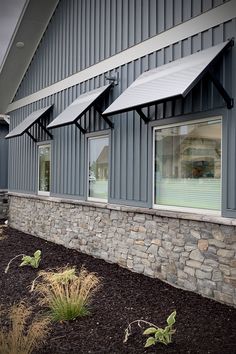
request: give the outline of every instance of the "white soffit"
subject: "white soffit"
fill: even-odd
[[[49,128],[54,128],[67,125],[72,124],[76,121],[95,103],[106,91],[110,89],[111,85],[112,84],[108,84],[97,89],[93,90],[81,95],[70,105],[56,118],[46,127]]]
[[[213,9],[206,12],[172,28],[123,51],[92,66],[71,76],[28,96],[9,104],[6,112],[10,112],[17,109],[54,94],[104,73],[151,53],[178,42],[204,31],[231,20],[236,17],[236,0],[230,0],[223,4],[218,6]]]
[[[26,131],[32,127],[37,121],[39,119],[53,106],[51,105],[38,110],[33,112],[26,118],[25,118],[23,122],[22,122],[11,131],[5,138],[12,138],[23,135]]]
[[[0,74],[0,113],[5,114],[9,103],[13,99],[14,95],[22,80],[43,35],[59,0],[28,0],[26,9],[24,11],[19,23],[4,61]],[[19,42],[23,42],[25,46],[21,47],[17,46]]]
[[[135,108],[145,106],[179,96],[185,97],[189,91],[193,88],[200,79],[205,71],[215,58],[231,43],[227,41],[225,42],[183,58],[179,59],[146,72],[141,75],[115,100],[103,113],[104,115],[108,115],[135,109]]]

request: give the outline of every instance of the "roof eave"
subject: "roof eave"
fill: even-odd
[[[1,94],[0,99],[0,113],[3,114],[6,112],[8,104],[11,103],[20,84],[27,70],[35,52],[40,42],[59,0],[30,0],[25,10],[20,23],[13,39],[0,74],[0,90]],[[16,48],[16,42],[24,42],[24,48]]]

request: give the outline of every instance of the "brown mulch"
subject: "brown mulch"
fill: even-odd
[[[12,263],[9,272],[5,275],[4,270],[9,260],[19,253],[32,254],[38,249],[42,249],[42,260],[40,269],[45,269],[68,265],[75,266],[79,269],[83,264],[90,271],[96,272],[103,279],[102,286],[96,295],[92,304],[90,316],[69,322],[59,323],[53,323],[45,345],[36,354],[67,354],[72,353],[81,354],[94,353],[101,354],[130,353],[134,354],[145,353],[198,353],[231,354],[236,353],[236,309],[202,297],[193,293],[177,289],[164,283],[157,279],[152,279],[142,275],[133,273],[116,265],[80,253],[6,227],[4,231],[5,238],[0,240],[0,304],[5,307],[26,298],[29,304],[37,306],[37,297],[29,293],[29,286],[37,274],[37,270],[28,267],[18,268],[20,258]],[[166,347],[160,344],[156,346],[145,350],[143,346],[146,338],[142,335],[142,331],[136,326],[133,334],[125,345],[123,342],[125,329],[130,321],[138,319],[144,319],[161,326],[165,325],[166,318],[175,308],[177,312],[174,340],[172,344]]]

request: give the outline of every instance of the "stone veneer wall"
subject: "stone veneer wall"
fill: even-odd
[[[0,190],[0,220],[4,220],[8,218],[8,195],[7,191]]]
[[[236,305],[236,220],[213,216],[182,213],[165,212],[148,209],[118,206],[106,204],[83,202],[53,198],[47,198],[32,196],[10,195],[9,220],[12,227],[54,242],[103,259],[109,262],[114,262],[135,272],[142,273],[148,276],[159,278],[173,285],[189,290],[197,292],[203,295],[228,304]]]

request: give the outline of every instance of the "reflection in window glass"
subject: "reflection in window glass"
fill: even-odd
[[[49,192],[50,190],[50,146],[46,145],[44,146],[39,146],[39,191],[44,192]]]
[[[89,197],[94,198],[107,200],[108,196],[108,155],[109,142],[108,137],[101,137],[99,138],[92,138],[88,140],[89,146],[88,150],[89,152]]]
[[[209,121],[198,123],[171,127],[155,130],[155,184],[154,188],[155,198],[155,204],[159,205],[178,206],[214,210],[220,210],[221,202],[221,121]]]

